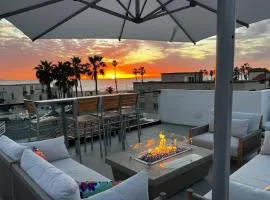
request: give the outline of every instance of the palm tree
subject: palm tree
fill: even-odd
[[[40,61],[40,64],[34,68],[36,71],[36,76],[39,80],[39,81],[42,85],[46,85],[47,89],[47,93],[48,99],[51,99],[52,97],[51,87],[50,83],[51,84],[53,80],[53,72],[54,64],[53,66],[52,62],[49,62],[45,60],[44,61]]]
[[[113,92],[113,88],[110,86],[106,88],[106,92],[110,94],[114,93]]]
[[[105,62],[102,61],[103,57],[101,56],[96,55],[94,56],[89,56],[88,59],[90,63],[88,65],[88,70],[87,74],[93,79],[94,79],[95,83],[95,87],[96,95],[98,95],[98,91],[97,84],[98,74],[104,75],[105,74],[104,69],[106,66]]]
[[[208,73],[209,75],[208,70],[204,69],[199,71],[203,73],[203,77],[205,77],[206,77],[208,81]],[[202,79],[205,80],[204,78]]]
[[[56,81],[56,85],[62,93],[63,98],[65,98],[66,94],[68,94],[71,88],[71,87],[74,83],[74,79],[72,79],[74,76],[72,67],[70,62],[66,61],[67,62],[58,62],[58,65],[54,67],[53,74],[54,78]]]
[[[118,93],[118,89],[117,80],[116,71],[116,67],[118,64],[116,60],[113,60],[112,64],[114,67],[114,71],[115,77],[114,75],[115,80],[116,92],[117,93]]]
[[[245,77],[245,66],[243,64],[240,68],[241,78],[242,81]]]
[[[245,69],[245,73],[244,76],[245,80],[248,80],[249,79],[249,75],[252,68],[249,64],[250,63],[246,63],[243,65]]]
[[[209,74],[211,78],[211,80],[213,80],[214,72],[214,70],[210,70]]]
[[[145,68],[144,67],[140,67],[138,70],[138,72],[141,76],[141,80],[143,84],[143,77],[146,72]]]
[[[233,74],[233,79],[235,80],[239,80],[240,72],[239,68],[238,67],[234,67]]]
[[[75,88],[76,98],[78,95],[78,82],[80,85],[81,95],[83,95],[82,89],[81,78],[81,74],[83,74],[84,73],[83,66],[81,63],[81,58],[79,57],[73,56],[75,57],[71,58],[71,64],[73,68],[74,77],[74,81],[73,81]]]
[[[138,82],[137,74],[139,73],[137,68],[134,67],[133,69],[133,73],[135,76],[136,81]]]

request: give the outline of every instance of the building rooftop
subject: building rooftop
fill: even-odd
[[[270,71],[268,69],[264,68],[253,68],[249,71],[252,72],[265,72],[269,73]]]
[[[194,73],[198,74],[202,74],[204,72],[175,72],[171,73],[161,73],[161,75],[168,75],[181,74],[196,74]]]

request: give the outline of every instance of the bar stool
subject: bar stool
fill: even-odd
[[[47,138],[51,136],[49,134],[48,137],[46,137],[46,135],[41,135],[41,132],[46,131],[52,132],[54,133],[53,137],[57,137],[57,133],[61,132],[60,131],[60,118],[55,116],[44,116],[46,115],[41,116],[34,102],[30,100],[24,100],[24,104],[27,110],[29,117],[29,129],[35,132],[37,137],[37,141],[41,139],[41,136],[45,136],[46,139]],[[29,135],[28,139],[29,141],[31,140],[31,136]]]
[[[127,94],[121,94],[120,97],[120,113],[122,118],[123,128],[124,126],[122,137],[121,139],[123,151],[125,149],[126,129],[128,128],[130,133],[130,127],[131,122],[135,120],[136,121],[138,136],[138,141],[140,144],[141,140],[141,133],[140,116],[138,104],[138,94],[136,93],[129,93],[131,94],[125,93]]]
[[[122,134],[122,120],[120,110],[120,96],[118,95],[103,95],[105,96],[101,96],[101,115],[100,115],[104,132],[104,144],[105,156],[107,156],[107,146],[110,145],[111,145],[111,136],[112,128],[120,128],[120,134]]]
[[[97,132],[99,137],[99,140],[101,157],[103,156],[102,152],[101,137],[101,121],[99,117],[99,105],[100,97],[81,97],[73,101],[73,116],[71,119],[69,116],[68,120],[72,120],[74,127],[74,135],[76,142],[76,150],[79,154],[80,163],[81,161],[82,163],[82,158],[81,154],[80,143],[81,138],[84,138],[84,151],[87,152],[87,137],[91,137],[91,149],[93,152],[94,145],[93,141],[94,137],[94,133]]]

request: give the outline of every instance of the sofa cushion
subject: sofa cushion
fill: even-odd
[[[270,198],[270,192],[263,189],[258,188],[250,186],[246,184],[239,183],[231,180],[230,183],[230,200],[257,200],[255,199],[262,200],[269,200]],[[208,199],[212,199],[212,190],[205,195],[203,196],[206,197]]]
[[[247,135],[248,125],[249,127],[249,121],[251,120],[245,119],[232,119],[231,128],[231,135],[239,138],[244,136]]]
[[[149,200],[148,189],[148,173],[146,172],[141,172],[137,174],[122,182],[118,185],[106,191],[87,198],[87,200],[109,200],[107,199],[114,200]]]
[[[231,135],[237,137],[241,137],[247,135],[248,131],[248,128],[250,121],[249,119],[232,119],[231,128]],[[209,128],[209,132],[213,133],[215,132],[214,127],[214,117],[212,116],[210,117]]]
[[[237,112],[232,112],[232,118],[237,119],[246,119],[250,120],[248,128],[248,133],[253,132],[259,130],[260,126],[261,116],[261,114],[255,113]]]
[[[270,131],[270,121],[267,121],[263,123],[263,129],[266,131]]]
[[[74,160],[70,158],[66,158],[68,159],[64,159],[52,162],[50,163],[59,169],[66,173],[70,176],[75,180],[79,182],[87,181],[91,180],[92,181],[109,181],[111,180],[107,178],[95,171],[82,165]]]
[[[259,130],[260,126],[261,116],[261,114],[257,113],[238,112],[234,112],[236,111],[232,112],[232,119],[246,119],[250,120],[249,123],[247,132],[249,133],[252,132]],[[211,113],[211,117],[215,116],[214,115],[214,111],[212,108]]]
[[[270,157],[270,131],[265,131],[265,136],[263,144],[261,148],[261,152],[260,153],[265,155],[269,155]]]
[[[2,135],[1,137],[0,135],[0,150],[4,153],[11,159],[14,161],[16,161],[20,160],[23,153],[23,152],[27,147],[17,143],[6,136]]]
[[[55,200],[79,200],[80,198],[79,188],[75,180],[62,171],[58,169],[40,157],[30,150],[26,149],[23,154],[21,160],[21,164],[20,162],[21,167],[39,186],[42,189]]]
[[[242,199],[249,200],[253,200],[257,199],[262,200],[269,200],[270,198],[270,192],[266,191],[266,190],[250,186],[246,184],[239,183],[234,181],[230,181],[230,199],[235,200],[244,200]]]
[[[214,137],[213,133],[207,132],[193,137],[192,138],[192,143],[193,145],[209,149],[213,149],[213,145]],[[232,136],[231,139],[231,155],[233,156],[237,156],[237,154],[239,143],[239,139],[235,137]]]
[[[270,172],[269,168],[270,164],[270,156],[266,155],[263,155],[259,154],[252,159],[247,163],[239,169],[236,171],[230,176],[231,180],[254,187],[262,189],[270,185]]]
[[[48,162],[50,162],[67,158],[71,157],[70,156],[66,148],[64,141],[64,136],[61,137],[50,139],[40,141],[25,143],[21,143],[21,144],[31,148],[35,147],[41,150],[46,155]]]

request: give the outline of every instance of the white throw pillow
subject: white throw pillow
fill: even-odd
[[[232,114],[232,118],[235,119],[248,119],[249,121],[248,129],[247,131],[248,133],[253,132],[259,130],[260,126],[261,119],[262,115],[258,113],[254,113],[240,112],[233,111]],[[214,109],[211,109],[211,117],[214,117]]]
[[[12,140],[6,136],[4,136],[4,135],[0,137],[0,150],[4,153],[11,159],[14,161],[16,161],[20,160],[23,152],[27,147],[19,144],[16,142]]]
[[[31,148],[36,147],[38,148],[46,155],[48,162],[69,158],[70,156],[66,148],[64,141],[64,136],[60,137],[51,139],[33,142],[25,143],[23,143],[21,144]]]
[[[231,130],[231,135],[237,137],[242,137],[248,134],[247,133],[247,132],[249,124],[249,120],[247,119],[232,119]]]
[[[249,119],[232,119],[231,128],[231,135],[237,137],[241,137],[247,135],[248,131],[249,123]],[[214,129],[214,117],[212,116],[210,117],[209,128],[209,132],[215,132]]]
[[[253,132],[259,130],[260,126],[261,116],[261,114],[255,113],[237,112],[232,112],[232,118],[241,119],[246,119],[250,120],[249,122],[248,133]]]
[[[87,198],[87,200],[149,200],[148,187],[148,173],[143,171],[133,176],[110,189],[103,192]]]
[[[262,147],[261,146],[261,151],[260,153],[264,155],[270,155],[270,131],[265,131],[265,136]]]
[[[74,179],[73,179],[62,171],[52,165],[42,158],[37,155],[32,151],[27,148],[23,153],[20,164],[22,169],[38,184],[40,188],[44,190],[49,196],[56,200],[80,200],[79,188],[77,184]]]

